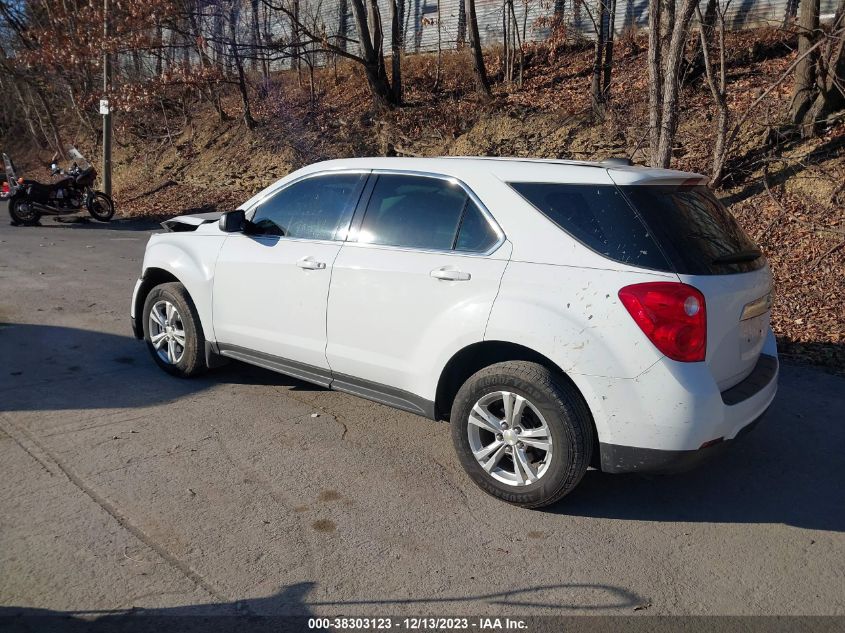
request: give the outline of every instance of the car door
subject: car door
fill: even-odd
[[[453,179],[404,173],[372,174],[347,241],[335,261],[329,295],[326,354],[334,375],[333,388],[361,393],[423,414],[434,397],[434,390],[444,354],[483,339],[484,328],[511,250],[499,227],[473,194]],[[378,393],[392,393],[389,398],[376,397]]]
[[[328,385],[328,364],[325,356],[327,299],[332,266],[349,226],[351,216],[366,179],[366,173],[345,172],[310,176],[291,183],[258,204],[244,232],[230,235],[222,246],[215,269],[213,292],[213,317],[215,334],[221,354],[256,362],[256,355],[269,366],[277,369],[284,365],[286,371]]]

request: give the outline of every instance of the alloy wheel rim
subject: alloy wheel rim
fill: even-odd
[[[525,397],[509,391],[496,391],[483,396],[474,404],[468,419],[467,434],[471,450],[476,460],[486,473],[499,482],[516,487],[523,487],[537,482],[547,473],[553,456],[553,445],[549,426],[540,411]]]
[[[160,359],[166,363],[174,365],[180,362],[184,354],[186,342],[186,337],[181,316],[174,304],[166,300],[162,300],[154,303],[149,316],[149,325],[150,341]]]

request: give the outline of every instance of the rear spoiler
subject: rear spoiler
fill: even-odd
[[[609,176],[617,186],[632,185],[666,185],[685,186],[708,185],[708,178],[701,174],[672,170],[655,170],[651,171],[643,168],[610,167],[607,171]]]

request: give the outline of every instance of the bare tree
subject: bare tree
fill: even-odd
[[[657,150],[660,141],[663,92],[662,42],[661,37],[661,26],[662,0],[649,0],[649,11],[648,20],[649,34],[648,63],[649,85],[648,95],[649,101],[649,136],[650,162],[653,165],[658,163]]]
[[[351,52],[346,45],[349,40],[345,33],[326,33],[317,23],[309,24],[296,12],[284,4],[274,4],[274,0],[261,0],[269,9],[280,12],[292,21],[297,38],[291,43],[269,43],[264,45],[271,49],[282,48],[284,53],[290,54],[290,50],[309,44],[311,53],[326,53],[349,59],[361,65],[364,71],[376,107],[380,109],[390,108],[399,104],[395,99],[396,94],[387,75],[384,54],[384,46],[380,12],[376,0],[349,0],[355,22],[358,38],[359,54]],[[396,56],[393,62],[395,71],[397,64],[401,64],[401,56]],[[401,69],[395,75],[401,80]]]
[[[520,32],[519,21],[515,12],[513,0],[503,0],[503,37],[504,77],[506,82],[511,83],[516,82],[518,87],[522,87],[524,64],[524,55],[522,47],[522,39]]]
[[[817,66],[816,81],[817,94],[804,119],[803,132],[805,136],[813,134],[818,123],[837,110],[845,108],[845,0],[840,0],[834,19],[833,25],[830,33],[819,57]]]
[[[464,0],[466,9],[466,20],[473,62],[473,69],[477,92],[483,101],[489,101],[492,97],[492,95],[481,48],[480,37],[476,12],[475,0]]]
[[[815,91],[817,50],[810,54],[806,54],[819,38],[819,24],[820,0],[801,0],[799,7],[800,12],[798,25],[799,31],[799,56],[803,56],[801,61],[796,68],[790,112],[792,123],[799,124],[803,122],[806,114],[812,104]]]
[[[397,0],[389,0],[390,4],[391,24],[391,35],[392,75],[391,79],[392,95],[392,100],[395,105],[400,105],[402,101],[401,55],[403,44],[399,11]]]
[[[662,9],[672,14],[673,20],[663,19],[665,37],[661,38],[657,33],[650,33],[649,67],[650,81],[655,84],[650,86],[650,125],[655,126],[650,129],[651,166],[666,168],[670,165],[673,146],[679,118],[681,71],[688,28],[698,0],[683,0],[680,11],[675,13],[674,0],[667,0]],[[658,9],[658,15],[649,17],[650,28],[655,28],[664,14]],[[661,41],[657,50],[652,50],[651,46],[655,39]],[[658,4],[659,0],[651,0],[650,6]]]
[[[243,117],[244,122],[248,129],[254,129],[256,124],[251,111],[243,64],[239,49],[238,36],[237,32],[240,12],[238,0],[230,0],[229,13],[229,44],[232,61],[237,72],[238,86],[244,112]]]
[[[718,77],[717,71],[713,66],[712,52],[710,46],[714,38],[710,32],[714,28],[707,23],[707,18],[703,16],[699,7],[695,8],[700,28],[699,34],[705,69],[705,75],[718,111],[715,143],[713,148],[710,184],[717,187],[722,181],[726,158],[726,144],[730,114],[727,98],[725,32],[726,28],[725,15],[731,0],[727,0],[724,5],[718,0],[714,2],[708,3],[708,9],[713,3],[715,15],[719,49],[718,66]]]
[[[591,15],[594,22],[595,35],[593,69],[591,88],[591,98],[593,115],[595,119],[602,119],[605,115],[610,89],[614,39],[616,0],[597,0],[595,17]]]

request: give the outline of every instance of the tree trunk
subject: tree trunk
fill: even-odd
[[[791,119],[794,124],[801,124],[812,103],[814,95],[816,73],[815,73],[818,56],[815,52],[804,57],[795,69],[795,80],[793,88],[790,112]],[[799,56],[805,54],[815,43],[818,36],[819,26],[820,0],[801,0],[799,9],[800,13],[798,26],[799,30],[799,41],[798,52]]]
[[[475,0],[465,0],[467,29],[469,35],[471,50],[473,61],[473,68],[477,92],[484,102],[492,99],[492,95],[485,66],[481,47],[480,38],[476,13]]]
[[[657,162],[657,150],[660,138],[663,97],[662,89],[663,81],[661,45],[661,10],[662,4],[661,0],[649,0],[649,14],[648,18],[649,32],[648,66],[649,78],[649,134],[650,164],[654,166]]]
[[[840,0],[835,16],[831,43],[822,58],[825,60],[824,71],[817,80],[819,92],[807,113],[804,123],[804,134],[809,135],[815,132],[816,125],[830,114],[845,107],[845,0]]]
[[[251,19],[251,69],[253,73],[257,72],[259,61],[259,52],[261,48],[261,37],[259,25],[259,0],[251,0],[251,11],[250,15]]]
[[[236,70],[238,78],[238,86],[244,111],[243,117],[245,125],[251,130],[255,128],[256,124],[251,112],[243,65],[238,48],[237,37],[238,9],[237,0],[231,0],[229,16],[229,41],[232,60]]]
[[[661,50],[665,52],[669,48],[674,30],[675,26],[676,0],[662,0],[661,20],[660,24],[661,34]]]
[[[350,0],[352,5],[354,17],[359,38],[359,45],[364,69],[375,105],[380,109],[387,109],[393,106],[393,92],[385,73],[385,67],[380,40],[376,46],[368,24],[367,10],[364,5],[364,0]],[[376,1],[370,0],[370,13],[377,15],[377,6],[374,12],[372,4]],[[374,30],[378,35],[381,31],[380,24],[374,24]]]
[[[523,85],[524,59],[523,43],[524,37],[520,35],[519,22],[515,12],[513,0],[509,0],[509,5],[511,17],[513,24],[513,32],[515,39],[515,47],[517,51],[518,61],[519,65],[517,79],[517,86],[521,89]]]
[[[675,17],[675,22],[665,60],[663,87],[662,91],[663,99],[659,140],[653,166],[657,167],[666,168],[670,166],[672,151],[679,115],[680,70],[684,58],[683,54],[687,36],[687,30],[698,0],[684,0],[681,9],[680,14]]]
[[[466,43],[467,35],[467,12],[465,0],[459,0],[458,15],[458,23],[457,28],[458,32],[457,37],[457,46],[460,50]]]
[[[402,101],[401,57],[402,43],[401,27],[399,11],[397,4],[397,0],[390,0],[391,24],[392,78],[391,76],[392,97],[394,104],[401,105]]]
[[[154,40],[156,48],[156,52],[155,73],[156,77],[160,77],[163,73],[162,58],[163,53],[162,49],[163,43],[163,32],[161,22],[157,20],[155,28],[155,36]]]
[[[724,10],[719,6],[718,16],[720,53],[719,58],[719,75],[718,82],[715,74],[711,52],[712,32],[712,25],[708,25],[708,15],[702,17],[700,9],[696,7],[700,28],[699,37],[706,79],[718,109],[718,115],[715,141],[713,150],[710,183],[712,187],[717,187],[721,184],[726,160],[726,145],[730,113],[727,98],[725,39],[725,27]]]
[[[602,86],[604,104],[608,104],[611,84],[615,33],[615,19],[617,4],[617,0],[609,0],[609,6],[608,27],[606,37]]]
[[[605,20],[607,12],[607,8],[605,0],[597,0],[595,33],[596,37],[594,47],[593,69],[591,87],[591,98],[593,117],[598,120],[602,119],[604,115],[604,101],[602,92],[602,71],[604,66],[603,62],[605,47]]]

